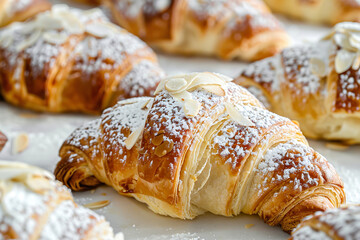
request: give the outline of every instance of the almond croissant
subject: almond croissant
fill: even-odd
[[[302,218],[317,211],[336,207],[345,201],[345,197],[342,182],[332,166],[326,159],[309,147],[306,140],[295,123],[268,111],[246,90],[230,82],[227,77],[209,73],[198,73],[164,79],[159,85],[154,98],[138,98],[121,101],[113,107],[106,110],[100,119],[80,127],[66,140],[60,150],[61,161],[57,165],[55,172],[56,178],[75,191],[93,188],[101,183],[109,184],[122,195],[131,196],[146,204],[156,213],[184,219],[191,219],[207,211],[224,216],[238,215],[242,212],[248,214],[257,214],[270,225],[281,225],[285,231],[289,231],[295,227]]]
[[[263,2],[258,0],[143,0],[139,1],[127,0],[103,0],[104,4],[108,6],[117,23],[153,46],[166,52],[186,54],[214,55],[224,59],[230,59],[237,58],[252,61],[273,55],[288,44],[289,39],[277,20]]]
[[[79,111],[89,113],[99,113],[104,109],[112,105],[121,99],[152,94],[161,78],[164,74],[158,65],[156,56],[152,50],[136,37],[107,21],[101,11],[97,9],[85,11],[70,8],[65,5],[55,5],[52,10],[38,15],[32,21],[14,24],[0,31],[0,84],[4,98],[9,102],[15,105],[40,111],[60,112],[67,111]]]
[[[3,27],[13,22],[19,21],[23,21],[34,16],[38,13],[51,9],[51,4],[46,0],[0,0],[0,27]]]
[[[0,239],[5,240],[17,239],[22,240],[115,240],[113,230],[105,219],[90,210],[75,204],[70,192],[67,188],[63,186],[60,182],[53,180],[53,175],[41,169],[20,163],[0,161]],[[121,235],[120,233],[117,239],[120,239]]]
[[[292,236],[289,240],[347,240],[356,240],[360,239],[360,206],[348,206],[335,209],[330,209],[324,212],[317,212],[313,215],[309,216],[301,222],[301,224],[292,232]]]
[[[239,77],[235,82],[245,87],[260,99],[273,112],[299,121],[302,130],[307,137],[334,140],[339,140],[349,143],[360,143],[360,40],[360,23],[341,23],[336,25],[331,33],[319,42],[289,48],[282,51],[279,55],[254,63],[243,70]]]

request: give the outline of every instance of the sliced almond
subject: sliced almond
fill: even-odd
[[[311,58],[310,61],[310,66],[312,73],[320,77],[322,77],[326,75],[326,66],[324,61],[318,58]]]
[[[158,146],[163,142],[164,138],[164,134],[160,134],[158,135],[153,138],[152,139],[151,141],[153,145]]]
[[[57,45],[61,45],[61,44],[65,43],[68,38],[68,35],[62,32],[58,33],[59,32],[47,32],[43,34],[43,37],[45,41],[51,44]]]
[[[199,74],[198,74],[187,88],[187,90],[191,91],[192,90],[200,86],[201,85],[217,85],[221,86],[225,84],[225,81],[217,76],[213,74],[209,73],[201,73]]]
[[[351,34],[349,38],[349,43],[350,45],[358,50],[360,50],[360,37],[358,36],[359,35]]]
[[[143,126],[142,126],[140,127],[139,127],[132,132],[124,142],[126,146],[126,147],[128,150],[132,149],[132,148],[135,144],[137,141],[143,130]]]
[[[108,200],[103,200],[105,201],[101,201],[85,204],[83,206],[90,209],[97,209],[105,207],[109,205],[110,203],[110,201]]]
[[[29,35],[31,36],[27,38],[22,42],[16,46],[16,50],[19,52],[24,50],[26,48],[31,46],[35,44],[40,37],[41,36],[41,32],[40,31],[36,31],[31,35]]]
[[[64,23],[64,29],[68,31],[71,34],[82,34],[84,31],[84,25],[80,22],[78,18],[72,15],[67,15],[67,16],[64,20],[63,25]]]
[[[232,120],[233,120],[243,126],[254,126],[256,125],[247,118],[243,116],[235,106],[230,103],[225,103],[225,107],[227,112]]]
[[[197,115],[200,110],[201,106],[201,105],[198,101],[191,99],[186,99],[184,103],[184,111],[185,115],[189,117],[193,117]]]
[[[355,53],[350,52],[344,49],[342,49],[338,51],[338,52],[335,59],[335,69],[338,74],[342,73],[346,71],[352,66],[353,62],[355,59]]]
[[[95,37],[102,38],[104,38],[110,35],[112,32],[107,26],[99,22],[93,22],[95,23],[91,23],[87,25],[86,24],[85,31]]]
[[[162,91],[165,87],[165,85],[168,80],[169,79],[163,79],[158,85],[154,93],[154,95],[156,95]]]
[[[177,91],[184,90],[187,84],[187,81],[183,78],[172,78],[167,81],[165,85],[165,89],[171,92]]]
[[[354,70],[358,70],[360,66],[360,53],[358,52],[352,65],[352,69]]]
[[[7,48],[11,46],[13,42],[13,38],[12,34],[8,34],[7,32],[3,32],[1,36],[0,34],[0,44],[3,48]]]
[[[151,108],[153,104],[154,100],[155,99],[151,98],[147,100],[142,107],[142,109],[145,109],[143,110],[147,109],[151,109]]]
[[[217,85],[203,85],[200,87],[218,96],[225,96],[225,92],[223,88],[221,86]]]
[[[255,225],[253,224],[246,224],[244,227],[247,229],[249,229],[253,227]]]
[[[347,50],[352,51],[357,51],[357,48],[353,47],[350,43],[349,39],[350,35],[348,34],[344,34],[338,33],[334,35],[334,40],[336,44]]]
[[[29,188],[30,189],[34,191],[34,192],[41,193],[47,190],[51,189],[51,185],[48,179],[34,175],[26,175],[28,176],[26,180],[25,179],[25,183]]]
[[[183,102],[189,99],[192,99],[192,97],[191,93],[190,93],[186,91],[182,91],[182,92],[176,94],[172,94],[170,95],[178,101],[181,102]]]
[[[54,18],[53,16],[46,14],[41,14],[43,15],[39,15],[36,22],[38,27],[41,29],[48,30],[58,30],[63,29],[63,21],[60,19]]]
[[[29,143],[29,138],[27,134],[25,133],[21,133],[23,134],[20,134],[15,138],[13,142],[12,149],[13,154],[17,154],[22,152],[28,147]]]
[[[351,146],[342,143],[334,142],[329,142],[325,144],[326,147],[333,150],[342,151],[346,150]]]

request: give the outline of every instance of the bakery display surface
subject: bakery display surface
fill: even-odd
[[[197,240],[204,239],[271,239],[276,240],[287,239],[291,236],[280,228],[267,225],[258,215],[251,216],[244,214],[234,217],[227,217],[206,213],[192,220],[182,220],[155,214],[143,204],[134,199],[121,196],[110,187],[101,186],[93,190],[73,193],[75,201],[81,205],[91,204],[97,202],[110,201],[108,206],[95,210],[100,215],[104,215],[116,232],[122,231],[127,239],[151,240],[180,239],[193,239]],[[58,155],[58,151],[63,143],[75,129],[88,122],[100,118],[81,114],[68,114],[56,115],[45,113],[39,113],[15,107],[4,101],[0,101],[0,129],[6,136],[8,140],[0,156],[0,160],[19,161],[24,162],[41,167],[53,172],[57,163],[60,159]],[[310,140],[309,145],[326,158],[334,167],[344,183],[347,203],[360,203],[360,147],[356,145],[351,147],[327,142]],[[237,77],[246,64],[242,62],[226,62],[211,58],[193,57],[191,58],[167,55],[159,53],[158,57],[161,67],[170,75],[182,73],[210,71],[217,72],[233,77]],[[289,21],[279,17],[285,28],[296,44],[302,44],[306,42],[315,42],[330,32],[331,28],[307,25],[302,23]],[[52,3],[66,3],[74,6],[88,8],[88,6],[66,0],[53,0]]]
[[[360,47],[358,37],[360,33],[360,23],[344,22],[338,24],[325,36],[318,42],[299,45],[285,49],[280,54],[252,64],[245,68],[235,82],[245,87],[262,101],[271,111],[290,118],[299,122],[302,130],[306,136],[311,138],[342,141],[349,144],[360,143],[360,78],[359,74],[360,66]]]

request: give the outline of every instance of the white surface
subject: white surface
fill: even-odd
[[[93,193],[89,192],[75,193],[75,197],[78,203],[82,204],[102,200],[111,200],[111,205],[97,211],[109,220],[115,231],[123,231],[126,239],[261,239],[287,239],[289,235],[285,233],[278,227],[271,227],[263,223],[261,219],[256,216],[249,216],[243,215],[231,218],[206,214],[190,221],[174,219],[157,215],[148,210],[145,205],[140,203],[133,199],[127,198],[119,195],[109,187],[100,187]],[[52,171],[58,160],[58,150],[64,140],[73,130],[84,122],[96,118],[91,116],[67,114],[59,115],[39,114],[24,110],[15,108],[1,101],[0,106],[0,129],[7,135],[10,140],[0,155],[1,160],[23,161]],[[334,151],[326,148],[324,142],[310,141],[311,145],[328,159],[334,165],[344,181],[349,203],[360,203],[360,146],[355,146],[345,151]],[[159,59],[162,66],[169,74],[197,71],[214,71],[235,77],[246,64],[239,62],[226,62],[208,58],[188,58],[163,55],[159,55]],[[316,41],[330,29],[319,26],[314,26],[286,21],[286,28],[296,43],[307,41]],[[28,133],[30,138],[30,145],[23,153],[12,155],[11,146],[12,140],[20,133]],[[252,228],[246,229],[245,224],[255,224]]]

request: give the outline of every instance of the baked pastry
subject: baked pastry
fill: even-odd
[[[288,16],[313,23],[317,23],[334,24],[346,21],[353,21],[360,22],[360,2],[356,0],[264,0],[265,3],[275,12],[287,15]]]
[[[70,8],[65,5],[55,5],[51,10],[36,16],[31,22],[13,24],[0,32],[0,81],[3,97],[9,102],[15,105],[39,111],[60,112],[79,111],[87,113],[98,113],[122,99],[132,97],[151,95],[164,74],[157,62],[156,55],[146,44],[126,31],[107,21],[101,11],[97,9],[85,11]]]
[[[93,240],[97,239],[114,240],[113,230],[103,217],[88,209],[76,204],[67,188],[63,186],[60,182],[53,180],[53,175],[41,169],[20,163],[0,161],[0,235],[3,240],[17,239],[26,240],[46,239],[59,240]]]
[[[360,77],[359,73],[360,57],[360,23],[340,23],[334,27],[330,35],[318,42],[305,45],[292,47],[284,50],[278,55],[255,63],[246,68],[235,82],[245,87],[258,97],[271,111],[298,121],[304,134],[308,137],[318,139],[339,140],[349,143],[360,143]]]
[[[141,38],[155,47],[169,53],[215,55],[224,59],[230,59],[237,58],[252,61],[273,55],[286,46],[290,40],[276,19],[262,1],[256,0],[194,0],[190,1],[184,0],[139,1],[125,0],[104,0],[104,4],[109,7],[116,22],[120,25]]]
[[[72,1],[81,3],[85,4],[96,5],[102,4],[101,3],[102,0],[74,0]]]
[[[133,197],[147,204],[151,210],[157,213],[183,219],[191,219],[207,211],[217,214],[227,216],[237,215],[241,213],[257,214],[269,225],[281,225],[285,231],[289,231],[295,227],[302,218],[317,211],[340,206],[345,200],[342,182],[332,166],[319,154],[309,147],[306,140],[295,123],[268,111],[246,90],[230,82],[227,77],[209,73],[198,73],[168,78],[160,82],[154,98],[145,97],[120,101],[113,107],[105,110],[100,120],[93,121],[76,130],[64,143],[60,150],[61,161],[57,165],[55,172],[56,178],[75,191],[93,188],[102,183],[110,185],[122,195]]]
[[[0,28],[16,21],[23,21],[34,16],[38,13],[51,9],[51,4],[46,0],[0,0]]]
[[[5,145],[7,141],[7,137],[0,131],[0,152],[1,152]]]
[[[355,240],[360,239],[360,206],[349,206],[335,209],[330,209],[324,212],[318,212],[313,215],[308,217],[302,221],[300,225],[292,232],[292,237],[288,240],[309,240],[313,239],[330,240]]]

